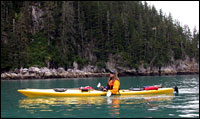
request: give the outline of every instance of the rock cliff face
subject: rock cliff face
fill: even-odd
[[[40,3],[35,3],[35,5],[33,6],[31,6],[31,13],[33,24],[32,30],[31,28],[33,34],[44,28],[44,21],[42,17],[44,13],[42,9],[40,8],[38,7],[40,7]]]
[[[78,65],[75,61],[74,64],[74,68],[72,69],[68,69],[66,72],[65,69],[61,67],[57,69],[48,69],[47,67],[37,68],[39,67],[34,67],[26,68],[16,69],[12,72],[1,73],[1,79],[5,80],[8,79],[36,79],[55,78],[77,78],[96,77],[108,77],[109,73],[107,72],[106,74],[106,70],[114,70],[118,71],[119,75],[119,76],[130,75],[141,75],[145,76],[150,75],[167,75],[186,74],[199,74],[199,63],[194,59],[185,58],[187,59],[183,61],[179,60],[175,61],[173,64],[159,68],[155,67],[149,68],[151,67],[148,67],[144,68],[144,65],[138,66],[140,67],[136,70],[137,69],[131,69],[127,67],[123,67],[118,65],[114,59],[109,60],[106,64],[106,69],[99,69],[97,68],[99,67],[90,65],[86,66],[81,70],[78,69]]]
[[[118,71],[120,75],[168,75],[185,74],[198,74],[199,72],[199,62],[194,59],[191,59],[188,57],[187,56],[185,60],[177,60],[173,62],[175,63],[169,64],[164,66],[159,68],[160,67],[146,67],[145,69],[143,64],[138,67],[138,69],[133,69],[126,67],[121,66],[117,64],[117,61],[113,59],[106,63],[106,66]]]
[[[105,77],[110,75],[107,73],[95,73],[82,71],[74,68],[75,69],[68,69],[66,72],[65,69],[61,67],[57,69],[49,69],[46,67],[39,68],[37,67],[30,67],[29,69],[25,68],[17,69],[16,68],[14,72],[10,72],[2,73],[1,75],[1,79],[5,80],[8,79],[38,79],[55,78],[79,78],[96,77]]]

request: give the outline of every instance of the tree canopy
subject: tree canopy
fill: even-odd
[[[154,6],[149,6],[146,2],[142,3],[141,1],[1,1],[1,70],[8,70],[23,67],[29,67],[34,65],[52,67],[63,67],[67,68],[72,67],[74,61],[77,61],[80,66],[91,64],[103,68],[108,60],[110,54],[117,55],[123,59],[123,65],[133,68],[137,68],[139,65],[144,64],[147,66],[160,67],[172,63],[174,60],[183,59],[187,56],[199,60],[199,32],[195,28],[192,32],[187,25],[181,26],[179,21],[173,20],[172,15],[164,15],[162,10],[156,10]]]

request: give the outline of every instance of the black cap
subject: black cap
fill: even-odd
[[[116,74],[117,73],[113,70],[110,70],[111,75],[112,74]]]

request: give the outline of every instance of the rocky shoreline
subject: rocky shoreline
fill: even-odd
[[[78,69],[78,65],[75,61],[73,64],[74,69],[67,69],[67,71],[63,68],[61,67],[57,69],[50,69],[46,67],[39,68],[35,66],[29,68],[25,68],[15,69],[14,71],[1,73],[1,80],[7,80],[36,79],[58,78],[79,78],[100,77],[108,77],[109,75],[108,70],[114,70],[118,71],[119,76],[145,76],[166,75],[178,75],[195,74],[199,74],[199,62],[194,59],[187,58],[184,60],[185,61],[181,60],[174,61],[174,63],[166,66],[160,67],[145,67],[143,64],[136,69],[132,69],[118,65],[117,64],[116,62],[110,62],[106,63],[106,68],[104,69],[105,68],[100,69],[96,66],[89,65],[80,70]]]
[[[19,79],[39,79],[56,78],[80,78],[97,77],[104,77],[109,76],[109,73],[97,73],[85,72],[80,70],[68,69],[66,72],[64,68],[53,69],[49,69],[46,67],[41,68],[35,67],[30,67],[29,69],[25,68],[21,68],[20,70],[16,69],[12,72],[6,72],[1,74],[1,78],[2,80]]]
[[[30,69],[24,68],[19,69],[21,70],[16,69],[15,71],[11,72],[6,72],[1,74],[1,80],[14,80],[33,79],[40,79],[59,78],[81,78],[98,77],[108,77],[110,73],[106,72],[86,72],[79,70],[75,70],[73,69],[65,71],[64,68],[53,69],[49,69],[45,67],[41,68],[33,67],[28,68]],[[168,68],[163,68],[159,71],[158,69],[149,70],[140,68],[141,69],[137,71],[133,69],[134,70],[125,70],[127,71],[120,70],[119,75],[120,76],[146,76],[165,75],[178,75],[195,74],[199,74],[199,70],[181,71],[176,71],[172,69]]]

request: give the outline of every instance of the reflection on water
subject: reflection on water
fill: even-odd
[[[112,117],[118,117],[118,116],[120,113],[120,99],[118,98],[114,98],[112,99],[108,98],[107,100],[107,104],[110,104],[110,108],[109,113]]]
[[[158,104],[149,104],[149,102],[159,101],[160,102],[166,101],[168,102],[173,99],[173,94],[169,94],[165,95],[135,95],[131,96],[129,95],[105,97],[106,96],[96,97],[45,97],[31,98],[27,98],[20,100],[19,101],[19,108],[23,108],[27,110],[27,112],[32,113],[32,114],[38,111],[61,111],[66,110],[68,113],[64,115],[69,115],[69,113],[70,112],[76,109],[81,109],[79,110],[86,108],[94,107],[101,109],[102,107],[100,106],[105,105],[109,106],[108,107],[109,111],[108,113],[113,117],[118,117],[120,113],[120,107],[121,105],[142,104],[147,104],[153,108],[150,109],[155,110],[158,106]],[[54,109],[57,107],[63,107],[63,109],[62,110]]]
[[[104,98],[100,97],[43,97],[39,98],[39,97],[37,98],[26,98],[22,100],[19,101],[20,107],[24,107],[25,105],[29,107],[38,105],[42,105],[44,104],[48,106],[48,105],[55,106],[65,105],[72,104],[97,104],[95,105],[101,104],[104,100],[105,102]]]
[[[123,104],[123,105],[126,104],[128,105],[147,104],[147,105],[149,108],[149,110],[156,110],[158,108],[159,104],[160,103],[153,104],[149,102],[161,102],[165,101],[169,103],[173,98],[174,97],[173,94],[165,94],[163,95],[135,95],[129,96],[131,95],[114,96],[113,97],[107,98],[107,104],[110,104],[110,112],[109,114],[113,117],[121,117],[119,116],[120,112],[120,105]]]

